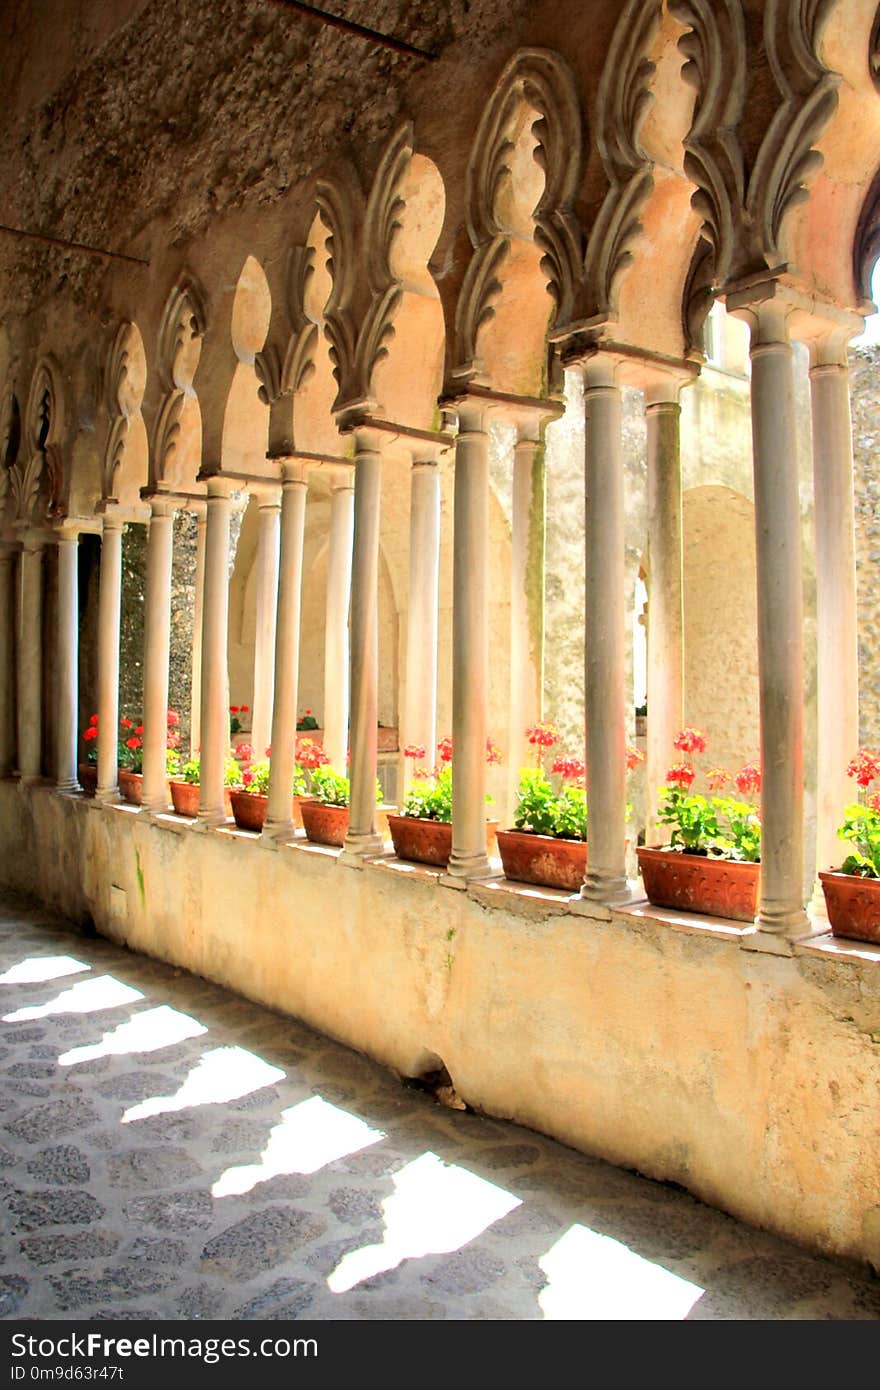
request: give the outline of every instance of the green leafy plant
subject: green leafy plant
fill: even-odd
[[[712,769],[707,775],[710,792],[722,792],[732,780],[741,797],[706,795],[691,790],[697,775],[692,755],[706,751],[706,736],[699,730],[687,727],[676,736],[673,747],[686,757],[668,770],[666,784],[660,791],[658,817],[660,823],[672,826],[671,847],[686,853],[753,863],[760,862],[761,826],[758,809],[750,798],[760,792],[761,772],[755,764],[747,764],[734,776],[722,768]]]
[[[536,751],[536,767],[521,768],[514,817],[514,828],[524,832],[560,838],[586,841],[588,837],[587,800],[585,785],[585,764],[579,759],[562,754],[555,757],[548,772],[544,761],[559,740],[557,726],[550,722],[540,722],[526,730],[526,738]],[[632,769],[643,760],[643,754],[635,748],[627,748],[627,769]],[[632,811],[627,804],[627,819]]]
[[[239,788],[242,784],[242,769],[234,757],[227,756],[224,761],[224,787]],[[179,780],[192,784],[198,784],[200,780],[200,755],[197,754],[180,767]]]
[[[296,727],[298,731],[306,731],[315,730],[319,728],[318,722],[310,709],[306,709],[302,715],[298,717]]]
[[[418,769],[411,785],[404,798],[401,808],[401,815],[443,822],[452,822],[452,786],[453,772],[452,765],[453,745],[451,737],[445,737],[438,742],[437,749],[440,762],[431,770]],[[426,751],[423,745],[409,744],[403,750],[404,756],[416,763],[425,757]],[[500,763],[502,756],[490,737],[486,739],[486,764]],[[485,800],[488,804],[492,804],[493,798],[487,792]]]
[[[319,800],[329,805],[348,806],[350,798],[350,782],[348,777],[338,773],[326,764],[313,769],[311,773],[311,793]]]
[[[880,792],[869,793],[868,788],[880,775],[880,756],[866,749],[861,749],[848,765],[847,772],[858,784],[863,801],[852,803],[846,807],[843,821],[837,832],[839,837],[848,841],[854,847],[844,860],[838,872],[870,878],[880,878]]]

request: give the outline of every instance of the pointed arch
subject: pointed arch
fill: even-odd
[[[185,473],[191,453],[200,452],[201,419],[193,381],[201,350],[201,342],[207,327],[204,296],[194,280],[187,273],[179,278],[168,297],[159,329],[157,371],[163,393],[154,428],[152,456],[152,483],[171,486]]]
[[[123,321],[118,328],[109,353],[106,370],[105,393],[110,425],[102,463],[102,497],[106,500],[121,501],[123,493],[131,493],[131,501],[136,502],[140,486],[147,484],[146,432],[140,411],[146,386],[146,360],[142,336],[133,321]],[[124,465],[127,455],[133,466],[126,470]],[[126,481],[122,475],[127,471],[135,475]]]

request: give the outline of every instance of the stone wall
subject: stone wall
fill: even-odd
[[[852,349],[850,356],[854,458],[855,520],[859,631],[860,741],[867,746],[880,749],[880,586],[877,582],[880,562],[880,417],[877,410],[880,399],[880,345]]]

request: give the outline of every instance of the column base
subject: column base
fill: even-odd
[[[485,879],[495,876],[486,853],[466,854],[458,853],[453,849],[445,872],[438,881],[445,886],[465,889],[470,881]]]
[[[99,804],[118,804],[122,799],[118,786],[104,788],[98,787],[95,792],[94,801]]]
[[[205,831],[223,828],[229,823],[231,818],[226,815],[225,811],[209,810],[204,811],[200,809],[196,818],[195,829]]]
[[[343,847],[338,862],[356,868],[362,868],[365,860],[383,855],[385,851],[385,844],[381,836],[376,831],[366,833],[350,832],[346,835]]]
[[[792,956],[794,952],[794,943],[784,935],[774,932],[768,932],[757,926],[753,931],[743,936],[741,943],[741,949],[781,956]]]
[[[756,932],[761,935],[776,936],[791,942],[816,934],[811,920],[803,906],[791,907],[775,907],[771,904],[759,904],[759,909],[755,921]]]
[[[292,820],[273,822],[267,819],[260,834],[260,841],[266,848],[277,849],[282,844],[294,840],[296,836],[296,828]]]
[[[613,909],[635,901],[637,896],[625,875],[605,876],[588,870],[586,878],[579,895],[571,900],[570,909],[576,913],[600,920],[609,920]]]
[[[147,803],[142,802],[138,815],[142,816],[149,819],[154,819],[158,816],[166,815],[170,813],[172,809],[168,803],[159,801],[161,802]]]

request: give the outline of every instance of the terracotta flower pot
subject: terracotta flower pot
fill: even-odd
[[[452,827],[450,822],[389,813],[387,819],[396,856],[401,859],[430,864],[439,867],[446,867],[451,853],[452,843]],[[487,852],[491,852],[493,840],[498,830],[498,821],[486,821]]]
[[[118,782],[120,793],[127,802],[138,805],[142,805],[142,775],[125,768],[118,768]]]
[[[84,793],[90,796],[94,796],[97,786],[97,768],[96,764],[86,762],[78,764],[78,779]]]
[[[232,789],[230,793],[232,812],[236,826],[242,829],[257,832],[261,831],[265,821],[268,802],[268,796],[237,789]]]
[[[498,848],[506,879],[565,890],[573,893],[579,891],[585,877],[587,860],[587,842],[510,829],[497,831]]]
[[[880,880],[835,871],[819,872],[819,877],[823,887],[829,921],[833,935],[880,945]]]
[[[302,818],[307,838],[313,842],[342,848],[348,830],[349,822],[349,810],[347,806],[332,805],[315,799],[304,799],[301,803]]]
[[[639,847],[637,853],[646,895],[655,905],[741,921],[752,921],[756,915],[761,864],[720,859],[685,853],[662,847]]]
[[[198,816],[200,800],[200,784],[187,782],[175,779],[169,779],[169,786],[173,808],[178,815],[194,818]],[[226,815],[231,818],[232,812],[231,791],[230,787],[224,787],[224,800]]]

